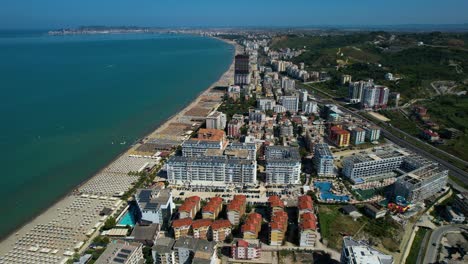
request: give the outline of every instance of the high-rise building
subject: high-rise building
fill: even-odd
[[[317,113],[318,111],[317,103],[312,101],[307,101],[302,103],[302,111],[304,114],[308,114]]]
[[[308,101],[308,91],[304,89],[299,92],[300,96],[299,98],[301,103],[302,102],[303,103]]]
[[[392,177],[396,176],[392,172],[401,166],[405,157],[410,154],[400,149],[388,148],[386,149],[378,150],[370,153],[353,155],[345,158],[342,163],[343,165],[343,175],[354,182],[364,180],[370,178],[379,178]]]
[[[406,174],[398,177],[395,183],[395,196],[403,196],[408,202],[413,203],[420,202],[436,194],[446,186],[448,179],[448,170],[441,169],[438,164],[431,163],[422,166],[416,169],[408,171]]]
[[[298,110],[299,102],[299,98],[296,96],[282,96],[281,99],[281,105],[285,107],[287,111],[294,113],[296,113]]]
[[[314,166],[319,176],[333,176],[335,175],[334,166],[334,158],[329,148],[328,144],[323,143],[321,144],[316,144],[314,147],[314,155],[313,160]]]
[[[211,185],[224,186],[227,184],[246,185],[255,185],[257,180],[257,164],[255,160],[239,159],[228,159],[224,156],[214,157],[186,157],[172,156],[167,163],[167,171],[169,183],[177,184],[189,184],[209,186]]]
[[[295,88],[295,81],[286,77],[282,77],[281,82],[281,88],[285,91],[293,91]]]
[[[227,118],[225,114],[221,112],[215,111],[211,112],[206,118],[206,128],[209,129],[215,129],[224,130],[226,126]]]
[[[366,130],[362,129],[364,128],[357,127],[353,127],[355,128],[350,129],[351,133],[351,143],[355,145],[358,145],[364,143],[366,138]]]
[[[249,59],[249,55],[236,55],[235,58],[235,64],[234,81],[235,85],[246,85],[250,84],[250,74]]]
[[[266,115],[263,111],[259,110],[250,110],[249,113],[249,121],[253,121],[259,123],[260,123],[266,120]]]
[[[227,142],[225,132],[221,130],[215,129],[200,129],[197,138],[193,138],[185,141],[182,145],[182,155],[185,157],[194,157],[206,155],[205,154],[208,149],[215,149],[222,150],[226,146]]]
[[[334,126],[330,128],[329,139],[332,142],[338,147],[345,147],[349,146],[350,138],[350,132],[341,128],[342,127]]]
[[[387,255],[373,248],[369,245],[361,241],[354,240],[352,237],[347,236],[343,238],[341,257],[341,264],[363,264],[367,263],[378,264],[393,264],[394,262],[392,255]]]
[[[275,107],[276,103],[274,99],[266,98],[261,98],[257,99],[257,108],[260,110],[264,111],[271,110]]]
[[[381,86],[373,85],[374,86],[369,86],[364,88],[362,101],[361,102],[363,107],[366,108],[379,108],[386,107],[386,106],[388,102],[389,93],[389,89],[385,86]]]
[[[299,153],[298,148],[292,147],[272,146],[268,146],[265,148],[266,170],[266,182],[270,184],[299,184],[300,182],[301,162]]]
[[[168,189],[163,189],[158,188],[154,189],[138,189],[135,195],[135,200],[137,204],[142,221],[159,224],[163,230],[164,229],[169,226],[169,221],[175,208],[175,205],[173,201],[171,191]]]
[[[227,132],[228,130],[228,136],[232,138],[237,138],[241,136],[241,129],[243,125],[243,122],[236,119],[232,119],[228,124],[227,128],[228,126]]]
[[[380,135],[381,129],[377,126],[372,126],[368,127],[365,127],[365,136],[367,140],[371,142],[376,141],[380,139]]]

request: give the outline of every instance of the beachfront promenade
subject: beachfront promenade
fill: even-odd
[[[191,131],[203,123],[204,119],[210,112],[221,104],[224,92],[212,88],[232,84],[234,72],[234,64],[232,63],[228,71],[223,74],[219,80],[201,94],[190,104],[178,113],[169,119],[157,129],[131,148],[86,182],[78,187],[74,191],[8,237],[0,243],[0,264],[12,263],[64,263],[77,251],[83,250],[87,240],[94,236],[100,229],[108,217],[118,215],[126,206],[126,202],[113,196],[128,191],[139,178],[129,173],[139,172],[156,165],[161,161],[156,157],[148,156],[149,150],[156,146],[174,147],[180,144],[191,135]],[[236,48],[236,54],[241,53],[241,47],[231,42]],[[111,213],[103,213],[105,208],[111,209]]]

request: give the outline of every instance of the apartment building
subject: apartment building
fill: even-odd
[[[186,218],[190,218],[194,219],[197,213],[200,209],[201,204],[201,200],[200,197],[196,196],[192,196],[187,198],[186,198],[183,204],[178,208],[179,218],[181,219]]]
[[[232,200],[227,206],[227,217],[230,222],[234,226],[239,224],[241,219],[245,213],[246,205],[246,196],[244,195],[235,195]]]
[[[405,157],[409,154],[403,150],[392,148],[384,148],[386,149],[381,149],[368,153],[364,153],[358,154],[344,158],[342,163],[343,165],[343,175],[355,183],[357,179],[363,180],[381,177],[392,177],[396,176],[392,172],[401,166]]]
[[[168,227],[170,218],[174,212],[175,206],[172,197],[171,191],[168,189],[154,188],[156,189],[138,189],[134,197],[140,214],[140,219],[145,222],[159,224],[163,230]]]
[[[172,227],[175,239],[179,239],[179,238],[188,236],[190,232],[192,223],[194,221],[190,218],[185,218],[181,219],[177,219],[172,221]]]
[[[192,231],[191,232],[194,238],[208,240],[209,236],[210,228],[212,224],[213,221],[210,219],[199,219],[193,221],[191,227]]]
[[[231,224],[229,220],[221,219],[214,221],[211,226],[211,237],[212,241],[218,242],[222,242],[231,234],[232,230]]]
[[[205,219],[209,219],[214,220],[216,219],[223,208],[223,199],[219,197],[211,197],[209,201],[202,209],[202,218]]]
[[[313,161],[314,167],[319,177],[320,176],[335,176],[334,162],[334,158],[330,150],[329,146],[325,143],[320,143],[322,144],[315,144],[314,147],[314,154]]]
[[[299,153],[298,148],[293,147],[271,146],[267,146],[265,149],[266,171],[266,182],[269,184],[300,184],[301,162]]]

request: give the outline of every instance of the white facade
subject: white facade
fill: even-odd
[[[210,115],[206,117],[206,128],[211,129],[217,129],[224,130],[226,126],[227,118],[225,114],[221,112],[215,111],[211,113],[210,114]]]
[[[294,112],[294,113],[298,111],[299,102],[299,98],[296,96],[282,96],[281,99],[281,105],[283,105],[286,109],[286,110],[290,112]]]
[[[257,108],[263,111],[272,110],[273,110],[276,104],[275,100],[267,98],[259,98],[261,99],[257,99]]]
[[[290,147],[268,146],[265,151],[266,167],[265,171],[266,173],[266,182],[270,184],[300,184],[301,163],[300,156],[297,148]]]
[[[303,102],[302,107],[302,112],[306,114],[314,114],[318,112],[318,110],[317,103],[312,101],[306,101],[308,102]]]
[[[199,157],[195,158],[181,157],[171,157],[167,163],[167,171],[168,179],[171,183],[178,184],[188,184],[209,186],[211,185],[224,186],[227,184],[250,185],[255,185],[257,181],[257,164],[255,160],[233,159],[227,159],[224,157]]]

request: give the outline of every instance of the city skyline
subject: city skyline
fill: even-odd
[[[292,1],[287,4],[275,0],[271,1],[259,1],[251,2],[242,0],[233,2],[216,2],[204,0],[195,2],[185,0],[176,2],[142,0],[137,4],[120,0],[114,1],[104,0],[97,3],[93,1],[85,0],[77,2],[67,2],[52,0],[46,0],[39,2],[33,2],[26,0],[3,3],[0,13],[0,29],[47,29],[93,25],[121,26],[125,25],[155,27],[250,27],[254,26],[268,27],[347,26],[427,25],[462,24],[468,23],[468,19],[464,11],[468,9],[468,2],[456,0],[440,1],[428,1],[416,0],[409,3],[401,0],[394,1],[390,3],[369,0],[355,1],[334,0],[330,1],[306,1],[300,0]]]

